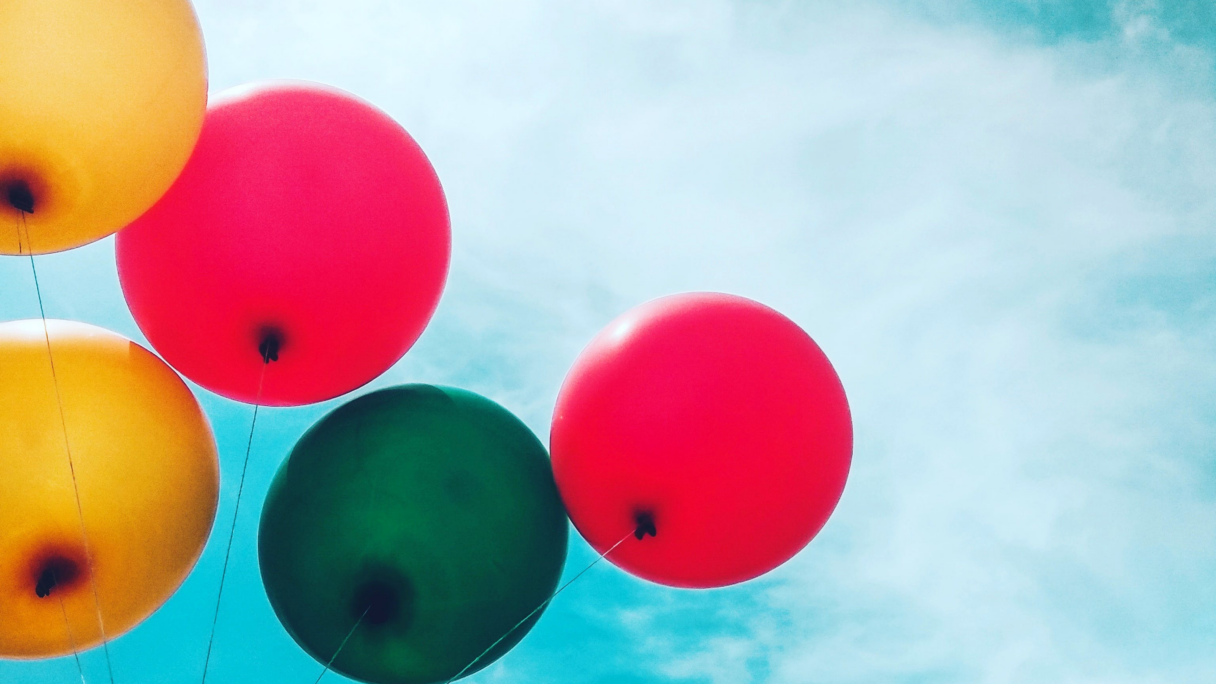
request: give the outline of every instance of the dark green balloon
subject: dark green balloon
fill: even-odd
[[[348,632],[352,635],[332,666],[348,677],[385,684],[440,683],[457,674],[553,593],[560,576],[567,550],[567,522],[544,447],[523,423],[496,403],[467,391],[423,385],[409,385],[377,391],[354,400],[329,413],[302,437],[276,475],[264,505],[259,535],[259,560],[267,595],[282,624],[305,651],[324,664],[336,653]],[[464,673],[474,673],[508,652],[540,617],[539,612]]]

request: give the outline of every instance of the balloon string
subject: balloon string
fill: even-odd
[[[71,477],[82,538],[101,639],[106,660],[110,683],[114,684],[114,677],[96,581],[90,545],[86,529],[78,484],[66,424],[66,419],[49,337],[49,331],[35,263],[35,259],[24,211],[21,211],[21,222],[25,230],[26,242],[31,244],[29,256],[31,270],[35,286],[51,373],[55,391],[69,469]],[[19,228],[19,252],[21,232]]]
[[[334,654],[325,665],[322,671],[314,682],[314,684],[318,684],[324,676],[331,668],[333,664],[365,617],[370,610],[371,606],[370,604],[363,612],[344,638],[337,649]]]
[[[521,620],[508,630],[454,676],[446,680],[444,684],[450,684],[461,677],[515,631],[551,603],[559,594],[576,581],[611,553],[631,536],[635,536],[635,531],[631,531],[608,549],[600,554],[593,561],[555,591]]]
[[[260,374],[245,456],[240,479],[224,561],[222,568],[216,603],[201,680],[205,684],[220,610],[221,600],[231,553],[247,469],[249,463],[252,443],[267,367],[269,363],[268,358],[264,363]]]
[[[58,600],[64,620],[65,628],[72,650],[75,661],[82,684],[86,684],[82,666],[79,656],[75,639],[72,631],[70,625],[63,600],[61,594],[58,598]]]

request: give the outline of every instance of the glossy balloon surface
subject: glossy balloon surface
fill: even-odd
[[[199,135],[207,100],[207,75],[202,35],[188,0],[5,0],[0,3],[0,254],[57,252],[97,240],[127,225],[156,202],[180,173]],[[30,209],[22,229],[20,209]]]
[[[266,591],[279,618],[301,647],[323,664],[333,656],[348,633],[352,635],[332,667],[340,673],[367,682],[406,684],[444,681],[458,673],[551,595],[560,576],[567,547],[567,523],[544,447],[524,424],[496,403],[464,390],[409,384],[365,395],[331,412],[302,437],[276,475],[266,499],[259,536],[259,557]],[[465,673],[470,674],[495,661],[521,639],[539,617],[539,612]]]
[[[81,323],[48,320],[51,349],[81,508],[78,513],[57,396],[41,320],[0,323],[0,657],[37,658],[72,653],[64,618],[65,610],[77,650],[100,644],[101,636],[93,590],[95,584],[107,638],[116,638],[150,615],[174,592],[194,565],[210,532],[217,504],[218,468],[216,451],[209,425],[190,391],[172,370],[146,349],[113,333]],[[44,597],[38,591],[47,589],[48,580],[55,584]],[[81,528],[81,514],[88,543],[88,554]]]
[[[155,349],[182,374],[219,394],[245,402],[256,402],[263,361],[259,348],[269,337],[277,340],[277,359],[266,368],[261,404],[298,405],[333,398],[369,382],[394,364],[418,338],[436,307],[446,278],[450,249],[450,232],[444,195],[429,161],[413,139],[386,114],[344,92],[309,84],[273,83],[229,91],[212,103],[197,147],[181,177],[157,205],[118,236],[116,252],[123,293],[139,326]]]
[[[627,571],[656,582],[681,587],[717,587],[750,579],[777,567],[804,547],[827,521],[843,490],[852,456],[851,421],[843,388],[827,357],[801,328],[777,312],[745,298],[722,294],[696,293],[661,298],[631,310],[612,323],[584,349],[564,382],[556,404],[551,437],[555,478],[573,522],[591,545],[602,552],[649,518],[658,534],[627,541],[608,558]]]

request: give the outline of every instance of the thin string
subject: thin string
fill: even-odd
[[[63,595],[59,595],[58,600],[64,620],[65,628],[77,667],[82,684],[87,684],[84,675],[74,635],[71,629],[62,596]]]
[[[446,680],[444,684],[450,684],[461,677],[516,630],[551,603],[558,595],[611,553],[631,536],[635,536],[635,531],[631,531],[618,541],[560,587],[521,620],[508,630],[454,676]]]
[[[349,631],[334,654],[325,665],[323,670],[314,682],[314,684],[318,684],[324,676],[331,668],[333,664],[365,617],[370,610],[371,605],[369,605]]]
[[[29,259],[37,296],[44,333],[44,337],[55,391],[68,463],[71,477],[82,538],[101,638],[106,660],[110,683],[114,684],[114,676],[96,582],[90,545],[85,525],[78,483],[71,453],[64,409],[53,357],[44,305],[36,269],[35,261],[24,210],[21,214],[22,225],[25,229],[26,241],[31,244]],[[21,230],[19,230],[19,252]]]
[[[260,374],[252,419],[244,459],[230,531],[217,597],[201,681],[205,684],[217,625],[224,585],[235,533],[243,489],[250,457],[251,449],[267,366],[270,360],[265,360]]]

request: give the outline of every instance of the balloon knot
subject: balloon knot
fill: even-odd
[[[638,512],[635,517],[636,527],[634,533],[636,539],[641,540],[648,535],[653,537],[657,537],[657,530],[653,514],[646,512]]]
[[[359,584],[356,588],[351,606],[351,615],[356,618],[362,617],[362,621],[369,626],[377,627],[391,623],[399,630],[408,627],[413,618],[415,591],[409,579],[393,568],[377,568],[372,571],[372,576]]]
[[[80,571],[79,567],[75,561],[62,555],[56,554],[42,560],[37,566],[38,568],[34,587],[36,595],[40,598],[44,598],[50,595],[56,588],[70,587],[78,578]]]
[[[278,355],[281,343],[279,335],[275,332],[267,332],[264,336],[258,348],[259,354],[262,356],[264,363],[278,360]]]
[[[37,581],[35,592],[39,598],[43,598],[48,597],[57,584],[55,574],[53,568],[48,567],[42,571]]]
[[[29,185],[25,182],[18,179],[7,184],[6,193],[6,199],[11,206],[19,211],[30,214],[34,214],[35,200]]]

